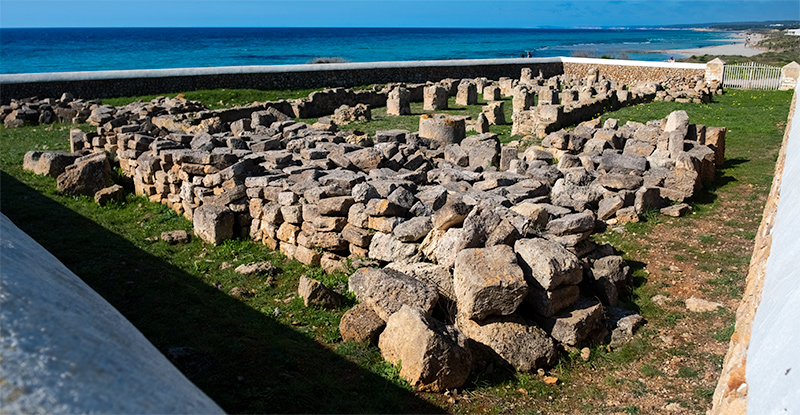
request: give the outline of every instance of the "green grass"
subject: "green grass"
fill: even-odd
[[[640,367],[640,371],[643,376],[650,377],[654,377],[663,376],[663,372],[662,372],[655,367],[649,364],[645,364]]]
[[[288,90],[269,90],[247,89],[215,89],[211,90],[204,90],[190,91],[182,94],[186,99],[202,102],[208,109],[218,109],[249,105],[255,102],[274,101],[282,99],[293,99],[306,97],[312,92],[317,91],[322,89]],[[149,101],[159,96],[166,96],[175,97],[176,93],[167,95],[149,95],[130,97],[108,98],[102,100],[103,104],[118,106],[122,106],[137,101]]]

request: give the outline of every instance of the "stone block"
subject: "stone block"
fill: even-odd
[[[459,315],[456,320],[456,326],[469,340],[470,348],[476,352],[481,352],[498,358],[506,364],[521,372],[528,372],[551,366],[555,362],[558,355],[556,344],[550,336],[534,323],[523,319],[518,316],[492,316],[482,321],[475,321]]]
[[[392,262],[385,267],[391,269],[398,271],[424,283],[425,284],[436,288],[440,298],[444,298],[450,301],[455,301],[455,294],[453,284],[453,277],[449,269],[441,265],[424,262]]]
[[[350,276],[348,284],[349,290],[354,293],[360,303],[369,304],[380,318],[385,321],[393,314],[401,309],[404,305],[414,307],[419,309],[427,314],[431,313],[438,299],[438,295],[435,288],[428,285],[400,272],[390,269],[359,268]]]
[[[526,303],[530,305],[537,314],[543,316],[548,317],[568,308],[577,302],[580,294],[580,290],[577,285],[562,285],[552,291],[531,287],[529,289],[528,295],[525,299]]]
[[[234,214],[228,207],[212,205],[201,205],[193,212],[193,228],[196,235],[206,242],[214,245],[218,245],[224,241],[233,237]]]
[[[387,114],[396,116],[405,115],[411,115],[410,102],[410,92],[404,87],[398,86],[390,91],[387,98]]]
[[[563,344],[575,347],[593,343],[598,343],[603,340],[607,331],[603,323],[603,307],[598,301],[586,298],[582,298],[567,312],[548,318],[541,319],[542,327],[556,340]]]
[[[492,101],[482,108],[482,112],[486,117],[490,125],[506,125],[504,103],[503,101]]]
[[[579,259],[560,244],[543,239],[521,239],[515,242],[514,248],[519,260],[519,265],[522,269],[526,279],[531,286],[551,291],[562,285],[575,285],[582,281],[583,272]]]
[[[725,151],[725,138],[727,129],[724,127],[708,127],[706,131],[706,138],[705,145],[714,150],[715,156],[715,164],[719,169],[723,166],[725,159],[724,155]]]
[[[101,206],[104,206],[110,202],[115,201],[119,203],[124,202],[126,197],[126,193],[123,187],[119,185],[115,184],[111,186],[103,189],[102,189],[95,193],[94,198],[96,203]]]
[[[429,317],[420,309],[407,306],[403,308],[389,318],[385,328],[379,339],[379,348],[384,359],[393,364],[400,364],[400,376],[411,384],[414,389],[419,391],[438,392],[461,387],[471,371],[472,357],[464,336],[457,330],[450,326],[445,326]]]
[[[491,101],[498,101],[502,99],[501,94],[500,87],[495,85],[490,85],[483,88],[483,93],[484,101],[490,102]]]
[[[105,153],[97,153],[86,156],[76,159],[75,163],[66,167],[64,172],[57,177],[57,188],[60,193],[72,195],[83,195],[94,196],[95,193],[108,186],[111,182],[111,177],[110,173],[111,169],[109,161]]]
[[[411,261],[418,258],[418,245],[413,243],[408,243],[402,242],[389,233],[377,232],[372,238],[369,247],[369,257],[375,259],[388,262],[403,261]]]
[[[348,342],[368,343],[377,344],[379,336],[385,327],[386,323],[374,311],[370,305],[361,303],[354,306],[343,315],[338,327],[343,341]]]
[[[415,217],[410,219],[395,226],[392,232],[396,238],[402,242],[417,242],[423,239],[432,229],[431,217],[423,216],[425,217]]]
[[[501,315],[508,315],[514,312],[527,295],[528,287],[521,268],[517,264],[517,258],[510,246],[504,245],[498,245],[486,248],[465,249],[457,254],[453,273],[454,287],[459,313],[467,318],[480,320],[494,314]]]
[[[56,178],[65,171],[67,167],[73,164],[81,155],[57,151],[48,151],[44,152],[36,151],[30,151],[24,154],[23,165],[23,169],[41,175],[45,175]]]
[[[342,297],[337,293],[327,287],[319,281],[308,277],[302,274],[299,281],[298,290],[299,296],[303,299],[305,307],[314,306],[328,308],[335,308],[341,304]]]
[[[477,104],[477,85],[472,82],[464,80],[459,83],[456,98],[456,104],[464,106]]]
[[[465,138],[461,143],[461,147],[466,151],[469,156],[469,166],[486,168],[490,166],[499,166],[500,150],[501,146],[496,134],[486,133],[484,134],[475,135]]]
[[[449,144],[458,144],[465,138],[466,134],[465,119],[461,117],[444,114],[424,114],[420,116],[419,131],[419,136],[425,138],[439,142],[443,146]]]
[[[432,111],[446,109],[448,108],[448,90],[439,85],[433,85],[431,86],[425,87],[423,94],[423,110],[428,111]]]

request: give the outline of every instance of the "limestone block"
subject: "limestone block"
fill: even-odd
[[[504,101],[492,101],[482,108],[482,112],[486,117],[490,125],[504,125],[506,124],[504,108]]]
[[[547,226],[547,232],[559,236],[582,233],[594,230],[595,215],[590,211],[585,211],[579,213],[569,214],[557,219],[550,221]]]
[[[606,174],[601,174],[597,179],[595,183],[608,189],[617,190],[635,190],[642,186],[644,181],[642,177],[637,175],[613,173]]]
[[[501,95],[500,86],[490,85],[483,88],[483,93],[484,101],[490,102],[491,101],[498,101],[502,99]]]
[[[578,303],[567,312],[548,318],[541,319],[543,328],[555,339],[561,343],[571,346],[581,346],[587,343],[598,343],[603,340],[607,331],[603,323],[603,306],[596,300],[585,298],[581,298]]]
[[[437,289],[439,296],[455,302],[455,294],[453,284],[453,277],[449,269],[441,265],[424,262],[392,262],[386,266],[386,268],[396,270]]]
[[[57,177],[57,189],[62,194],[94,196],[96,192],[108,186],[111,181],[110,170],[111,170],[109,161],[105,153],[96,153],[91,155],[81,157],[76,160],[75,163],[66,167],[64,172]]]
[[[592,283],[595,293],[601,301],[605,304],[613,306],[617,306],[619,301],[619,297],[624,291],[628,289],[631,283],[630,268],[621,256],[612,255],[597,259],[592,265],[591,271]]]
[[[306,307],[315,306],[326,308],[335,308],[340,304],[342,299],[340,295],[327,287],[319,281],[308,277],[304,275],[301,275],[299,280],[298,291],[299,296],[304,300],[304,304]]]
[[[423,110],[428,111],[432,111],[446,109],[448,108],[448,93],[446,89],[439,85],[433,85],[425,88],[423,94]]]
[[[414,389],[419,391],[440,392],[462,386],[471,371],[472,357],[463,334],[451,327],[435,321],[418,308],[404,306],[390,317],[384,330],[379,339],[379,348],[384,359],[394,364],[401,364],[400,376],[409,382]]]
[[[487,133],[470,136],[461,141],[461,147],[466,151],[469,156],[469,163],[470,167],[481,167],[485,168],[489,166],[498,166],[501,146],[496,134]]]
[[[515,369],[522,372],[527,372],[550,366],[554,363],[558,355],[555,341],[533,322],[527,321],[515,315],[509,316],[492,316],[483,321],[475,321],[459,315],[456,320],[456,325],[469,340],[470,347],[477,352],[488,352],[487,354],[496,356]]]
[[[341,233],[342,238],[352,244],[365,248],[369,247],[372,238],[372,234],[368,230],[355,226],[351,224],[347,224],[343,229]]]
[[[405,115],[411,115],[410,102],[410,93],[405,87],[399,86],[390,91],[387,98],[387,114],[396,116]]]
[[[224,241],[233,237],[233,231],[234,215],[232,211],[226,207],[214,205],[202,205],[193,212],[193,228],[196,235],[206,242],[211,244],[218,245]]]
[[[402,242],[389,233],[378,232],[373,236],[369,246],[369,257],[375,259],[388,262],[401,261],[411,261],[418,258],[418,245],[413,243],[408,243]]]
[[[419,132],[419,136],[436,141],[443,145],[461,143],[466,134],[465,121],[463,117],[452,116],[445,114],[425,114],[420,116]]]
[[[96,204],[97,202],[100,206],[104,206],[112,201],[120,202],[124,202],[126,197],[126,193],[123,187],[119,185],[115,184],[111,186],[103,189],[102,189],[95,193],[94,197]]]
[[[349,341],[363,343],[371,343],[376,344],[380,334],[383,330],[386,324],[374,311],[370,305],[361,303],[354,306],[343,315],[338,327],[343,341],[347,342]]]
[[[519,264],[523,271],[530,286],[537,286],[551,291],[564,284],[569,285],[578,284],[582,279],[583,274],[580,262],[576,256],[557,243],[539,238],[535,239],[520,239],[515,243],[514,248],[519,260]]]
[[[415,217],[408,220],[397,225],[392,231],[395,237],[402,242],[417,242],[423,239],[432,229],[432,225],[431,218],[427,216]]]
[[[725,151],[725,138],[727,129],[724,127],[708,127],[706,133],[706,140],[705,144],[715,152],[715,163],[718,168],[723,166],[725,159],[724,155]]]
[[[432,222],[433,228],[439,230],[446,230],[452,227],[461,225],[471,210],[471,208],[462,202],[455,202],[444,206],[435,212],[431,218]]]
[[[463,80],[459,83],[456,98],[456,104],[464,106],[469,105],[473,105],[477,104],[477,88],[476,84],[470,81]]]
[[[415,307],[430,315],[438,299],[436,289],[405,274],[391,269],[360,268],[350,276],[348,284],[349,290],[354,293],[358,301],[370,305],[380,318],[385,321],[393,314],[401,309],[403,305]]]
[[[297,226],[284,221],[280,226],[277,231],[276,235],[277,239],[288,244],[292,245],[296,244],[298,232],[299,233],[301,229]]]
[[[37,174],[50,176],[56,178],[65,171],[65,169],[76,161],[81,156],[74,154],[58,151],[48,151],[44,152],[36,151],[30,151],[24,154],[23,165],[23,169]]]
[[[536,288],[532,286],[529,289],[528,295],[525,299],[526,303],[532,306],[535,312],[539,315],[547,317],[551,316],[574,305],[579,300],[580,290],[577,285],[561,285],[552,291]]]
[[[480,320],[490,315],[508,315],[514,312],[527,295],[528,287],[521,268],[517,264],[516,256],[511,248],[506,245],[498,245],[486,248],[468,249],[460,251],[456,257],[453,274],[454,290],[458,306],[458,312],[467,318]]]

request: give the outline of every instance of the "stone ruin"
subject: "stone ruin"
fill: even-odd
[[[586,77],[580,78],[569,75],[560,75],[545,79],[540,75],[533,78],[529,70],[523,70],[520,80],[508,79],[501,79],[500,84],[505,86],[505,95],[513,97],[513,122],[512,135],[523,134],[530,134],[540,138],[563,127],[577,124],[597,117],[607,111],[654,100],[702,103],[710,102],[714,94],[723,92],[719,82],[706,83],[702,76],[668,82],[642,81],[634,85],[624,85],[613,80],[600,77],[596,70],[590,70]]]
[[[678,216],[690,209],[682,203],[711,182],[724,158],[725,129],[692,124],[684,110],[645,124],[595,119],[581,123],[573,131],[559,130],[547,134],[541,144],[522,151],[502,145],[494,133],[466,136],[466,119],[442,114],[422,115],[418,133],[401,130],[378,131],[374,137],[339,130],[329,117],[311,125],[294,121],[273,107],[258,107],[246,116],[221,125],[223,118],[240,109],[190,113],[197,103],[159,98],[118,108],[94,104],[86,119],[98,127],[98,133],[70,132],[71,152],[28,152],[23,163],[28,170],[57,177],[60,192],[93,195],[111,193],[110,164],[112,158],[133,181],[136,193],[167,205],[193,222],[196,235],[214,245],[233,237],[249,237],[305,264],[319,264],[327,271],[347,270],[348,259],[373,266],[359,268],[350,276],[348,287],[359,303],[344,314],[339,327],[344,340],[376,343],[386,361],[402,363],[400,375],[417,389],[437,392],[460,387],[472,371],[489,370],[493,362],[525,372],[553,365],[560,349],[608,342],[615,346],[629,339],[644,319],[619,305],[631,282],[630,268],[611,246],[592,242],[591,234],[638,219],[648,209]],[[466,90],[467,99],[478,84],[484,94],[521,91],[518,80],[501,80],[497,86],[477,81],[418,87],[416,92]],[[413,95],[405,86],[394,86],[386,93],[396,98]],[[306,280],[300,291],[308,294],[325,288]],[[570,85],[570,79],[543,80],[548,86]],[[225,132],[192,130],[202,125]]]

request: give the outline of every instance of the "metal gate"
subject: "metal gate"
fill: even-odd
[[[752,62],[741,64],[724,66],[723,83],[724,88],[748,89],[767,90],[778,90],[780,85],[781,68],[757,64]]]

